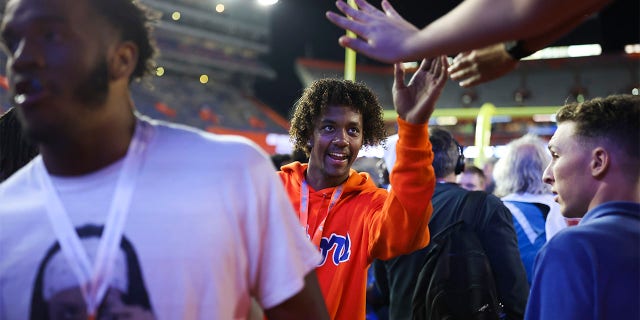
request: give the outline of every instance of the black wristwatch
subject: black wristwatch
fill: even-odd
[[[510,42],[505,42],[504,45],[506,52],[515,60],[520,60],[534,53],[523,48],[523,42],[521,41],[508,41]]]

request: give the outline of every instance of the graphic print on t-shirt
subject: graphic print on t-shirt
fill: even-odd
[[[85,302],[75,274],[67,262],[57,241],[49,249],[41,261],[35,280],[31,302],[30,319],[88,319]],[[97,312],[96,319],[155,319],[135,249],[129,240],[123,235],[108,288]],[[104,226],[86,225],[75,229],[91,261],[95,261],[99,241]]]

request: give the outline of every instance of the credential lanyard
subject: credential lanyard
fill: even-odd
[[[339,199],[343,190],[343,183],[335,188],[332,194],[330,203],[327,209],[327,213],[326,215],[316,229],[312,238],[311,239],[313,243],[317,246],[319,246],[324,226],[330,211],[332,209]],[[305,178],[304,180],[303,178],[301,186],[300,216],[300,221],[303,227],[307,229],[307,234],[310,236],[308,228],[309,206],[309,188]]]
[[[79,282],[81,291],[86,304],[89,319],[95,319],[97,309],[108,288],[129,209],[138,173],[143,162],[150,131],[147,124],[139,120],[136,125],[135,132],[124,160],[116,185],[103,233],[99,243],[95,262],[92,269],[90,260],[54,187],[41,157],[37,159],[36,165],[41,168],[40,181],[43,188],[47,202],[47,213],[63,253]]]

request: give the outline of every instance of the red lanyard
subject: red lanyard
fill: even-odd
[[[339,199],[343,190],[343,183],[335,188],[332,194],[330,203],[327,209],[327,214],[318,226],[312,238],[309,232],[308,218],[309,216],[309,189],[305,179],[303,179],[301,186],[300,216],[301,225],[305,228],[308,235],[311,239],[314,244],[319,247],[320,241],[322,237],[323,228],[330,211],[332,209]]]

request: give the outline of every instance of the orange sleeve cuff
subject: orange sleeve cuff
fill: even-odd
[[[398,130],[398,144],[411,148],[422,148],[426,145],[430,145],[428,130],[428,123],[420,124],[414,124],[407,122],[399,117],[398,116],[397,121],[399,127]]]

